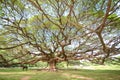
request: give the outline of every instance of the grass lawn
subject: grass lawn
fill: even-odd
[[[87,70],[83,69],[75,70],[71,69],[73,70],[68,69],[70,70],[61,70],[57,72],[40,71],[34,70],[22,71],[21,69],[15,68],[1,69],[0,67],[0,80],[120,80],[120,70],[98,70],[100,69],[96,70]],[[29,77],[28,79],[24,79],[25,77]]]

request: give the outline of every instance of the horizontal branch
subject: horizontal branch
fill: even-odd
[[[22,43],[14,46],[2,48],[0,46],[0,50],[6,50],[15,48],[19,46],[21,46],[30,42],[25,42],[27,43]]]

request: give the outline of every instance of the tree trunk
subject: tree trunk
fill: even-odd
[[[56,61],[54,60],[52,60],[48,62],[50,72],[51,71],[56,71],[57,70],[56,67]]]

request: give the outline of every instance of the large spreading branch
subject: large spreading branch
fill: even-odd
[[[28,42],[24,43],[18,44],[14,46],[2,48],[1,46],[0,50],[6,50],[11,49],[24,45],[30,43]]]

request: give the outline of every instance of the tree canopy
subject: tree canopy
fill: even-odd
[[[30,63],[28,64],[33,64],[39,61],[44,61],[48,62],[49,65],[51,70],[55,70],[55,64],[63,61],[76,60],[88,60],[95,63],[104,64],[104,63],[108,57],[109,58],[114,55],[120,54],[120,13],[119,15],[120,9],[120,1],[118,0],[1,0],[0,3],[0,58],[0,63],[7,65],[14,64],[18,64],[20,63],[25,64]]]

